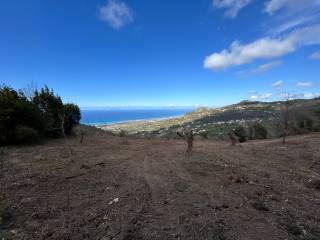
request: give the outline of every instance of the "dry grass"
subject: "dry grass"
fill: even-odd
[[[274,240],[283,239],[319,239],[317,230],[320,230],[320,190],[314,185],[320,178],[320,169],[311,166],[318,155],[320,140],[320,134],[295,137],[288,137],[286,146],[282,145],[280,139],[250,142],[234,147],[225,142],[215,142],[207,140],[195,141],[192,155],[185,156],[185,142],[181,140],[158,140],[130,139],[130,145],[122,145],[122,138],[118,137],[88,135],[82,145],[76,137],[69,141],[75,154],[70,158],[63,140],[54,140],[42,145],[22,147],[11,147],[6,150],[4,167],[0,177],[2,187],[0,209],[9,216],[0,225],[0,238],[25,239],[159,239],[239,239],[243,240],[258,239]]]

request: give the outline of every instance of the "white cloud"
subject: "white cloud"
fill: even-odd
[[[249,77],[250,75],[257,74],[262,74],[271,70],[278,67],[283,64],[283,62],[279,60],[275,61],[272,61],[258,66],[252,69],[246,70],[237,71],[236,76],[242,78]]]
[[[276,82],[272,84],[272,87],[276,89],[281,89],[283,87],[284,83],[283,81],[279,80],[280,81],[276,81]]]
[[[319,13],[320,9],[320,0],[269,0],[265,6],[265,10],[272,18],[271,20],[273,23],[271,27],[271,32],[277,34],[278,34],[302,27],[309,26],[320,22],[320,17]]]
[[[281,65],[282,65],[283,62],[281,61],[274,61],[267,63],[263,64],[252,70],[250,71],[254,74],[260,74],[266,72],[275,68]]]
[[[291,14],[303,11],[312,7],[318,7],[320,3],[319,4],[319,0],[271,0],[266,3],[265,7],[265,11],[270,15],[272,15],[279,11],[283,10],[286,11],[286,14]]]
[[[320,52],[316,52],[312,53],[309,57],[309,59],[314,60],[320,60]]]
[[[315,16],[302,16],[300,17],[284,19],[280,19],[283,21],[275,21],[275,26],[272,26],[271,33],[277,35],[282,33],[287,32],[293,29],[295,29],[299,27],[304,25],[308,25],[309,22],[313,21],[314,17]]]
[[[320,93],[304,93],[303,96],[303,98],[309,99],[316,98],[320,96]]]
[[[320,25],[315,25],[315,26],[303,28],[286,35],[282,37],[275,38],[265,37],[245,45],[241,45],[238,41],[234,41],[231,45],[229,49],[225,49],[218,53],[214,53],[206,57],[204,63],[204,67],[210,69],[216,70],[223,69],[233,66],[237,66],[249,63],[255,60],[260,59],[269,59],[278,58],[287,54],[293,52],[298,48],[305,45],[320,44]]]
[[[133,22],[133,12],[129,7],[128,5],[123,2],[116,0],[108,0],[108,3],[104,6],[100,7],[99,10],[100,19],[104,21],[108,22],[111,27],[117,30],[130,23]]]
[[[267,100],[271,98],[272,97],[272,93],[264,93],[260,94],[256,94],[251,96],[250,99],[250,100],[255,101]]]
[[[281,9],[290,7],[294,6],[295,2],[298,2],[294,0],[271,0],[265,4],[265,10],[268,14],[273,15],[273,14]],[[297,0],[300,1],[302,0]]]
[[[263,38],[251,43],[245,45],[241,45],[238,41],[234,41],[231,45],[229,49],[225,49],[219,53],[214,53],[206,58],[204,63],[204,67],[210,69],[223,69],[228,67],[241,65],[249,63],[257,59],[270,59],[280,57],[288,53],[295,51],[295,46],[291,38],[283,39],[279,39]]]
[[[292,95],[292,98],[295,99],[310,99],[320,97],[320,93],[306,92],[302,93],[296,93]]]
[[[213,6],[218,9],[226,9],[225,16],[231,18],[235,18],[240,10],[247,6],[253,0],[213,0]]]
[[[313,83],[312,82],[304,81],[299,81],[301,82],[297,82],[296,86],[299,87],[304,88],[308,88],[313,86]]]

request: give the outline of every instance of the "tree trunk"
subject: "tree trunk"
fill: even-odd
[[[187,146],[188,144],[187,152],[189,155],[192,151],[193,147],[193,137],[189,137],[187,140]]]
[[[64,124],[64,115],[62,115],[61,117],[60,115],[61,121],[61,129],[65,142],[66,146],[67,145],[69,152],[69,156],[72,156],[73,154],[73,152],[71,146],[68,141],[67,137],[65,133]]]
[[[84,134],[81,134],[80,142],[82,145],[84,138]]]

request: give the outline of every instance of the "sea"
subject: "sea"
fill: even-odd
[[[179,109],[173,108],[171,109],[119,109],[97,110],[81,110],[81,116],[82,114],[81,123],[83,124],[97,126],[112,124],[123,123],[132,121],[145,120],[155,120],[175,117],[182,116],[187,113],[192,111],[192,108],[187,108]]]

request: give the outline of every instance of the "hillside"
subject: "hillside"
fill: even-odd
[[[278,117],[280,109],[284,102],[256,102],[244,101],[237,104],[215,109],[205,108],[199,108],[181,117],[162,120],[144,121],[140,121],[109,125],[100,127],[103,129],[116,133],[121,129],[127,131],[128,134],[147,137],[150,136],[175,136],[175,132],[179,129],[184,128],[188,128],[200,133],[205,132],[210,136],[226,135],[231,129],[239,125],[247,125],[253,122],[262,122],[270,131],[270,137],[278,137],[272,125],[272,121]],[[293,100],[289,102],[291,111],[294,112],[296,117],[303,113],[307,114],[310,117],[316,119],[315,111],[319,109],[320,103],[320,99],[314,99],[310,100]]]
[[[132,240],[140,239],[164,240],[178,239],[189,240],[198,239],[231,240],[269,240],[290,239],[315,240],[320,239],[320,169],[319,156],[320,134],[289,137],[287,145],[281,145],[279,139],[273,140],[253,141],[234,147],[224,141],[196,140],[193,155],[185,156],[185,142],[179,140],[151,139],[129,139],[129,144],[123,144],[120,137],[102,136],[100,131],[85,137],[83,144],[79,144],[79,138],[69,139],[75,155],[68,157],[68,151],[62,139],[52,140],[39,146],[11,147],[5,149],[1,157],[0,239],[67,239]]]

